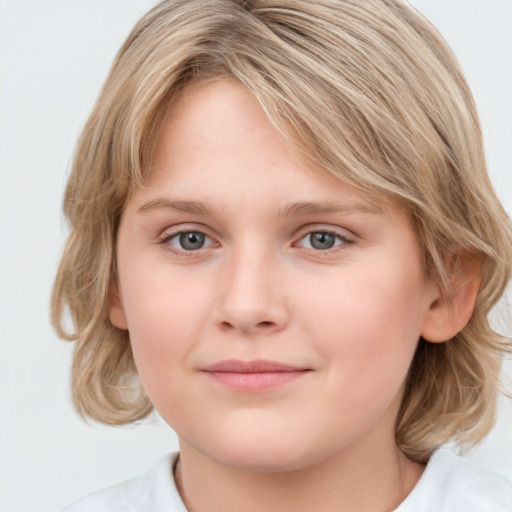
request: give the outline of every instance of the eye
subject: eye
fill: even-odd
[[[341,245],[352,243],[352,240],[341,234],[328,231],[313,231],[308,233],[300,239],[297,245],[301,247],[318,251],[326,251]]]
[[[183,251],[187,252],[196,251],[212,245],[215,243],[212,239],[203,233],[198,231],[183,231],[166,236],[160,243],[170,246],[173,250],[178,252]]]

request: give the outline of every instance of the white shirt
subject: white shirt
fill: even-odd
[[[503,477],[481,468],[472,462],[457,456],[448,450],[440,449],[433,454],[422,476],[410,494],[394,512],[512,512],[512,483]],[[160,460],[151,470],[144,474],[85,497],[66,508],[61,512],[187,512],[175,485],[172,468],[179,454],[173,453]]]

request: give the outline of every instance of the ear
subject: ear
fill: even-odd
[[[465,327],[471,318],[475,305],[476,299],[481,282],[481,264],[475,255],[466,253],[452,255],[451,260],[452,277],[448,285],[448,290],[443,291],[438,287],[438,295],[431,304],[428,312],[424,319],[421,335],[426,341],[437,343],[445,342],[451,339]]]
[[[107,310],[108,317],[112,325],[117,328],[123,330],[128,330],[128,326],[121,299],[117,279],[111,286],[108,299]]]

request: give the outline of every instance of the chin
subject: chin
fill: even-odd
[[[236,437],[212,444],[203,452],[213,460],[220,464],[237,471],[260,473],[283,473],[305,469],[316,464],[329,455],[317,450],[308,450],[304,443],[297,442],[289,437],[285,440],[286,436],[279,436],[271,435],[266,438],[262,434],[246,439]]]
[[[256,453],[252,452],[238,453],[220,454],[218,462],[234,470],[246,472],[259,473],[285,473],[303,469],[306,465],[303,460],[298,459],[295,455],[289,454],[277,454],[274,452],[270,453],[268,450],[262,449]]]

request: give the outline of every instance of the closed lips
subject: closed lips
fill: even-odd
[[[292,366],[277,362],[264,360],[247,361],[247,362],[236,360],[227,360],[210,365],[200,370],[223,388],[239,392],[260,392],[269,390],[296,381],[310,372],[311,368]]]
[[[245,361],[233,360],[225,360],[202,368],[201,370],[207,372],[249,373],[265,373],[288,372],[297,372],[310,371],[310,369],[308,368],[293,366],[277,362],[264,360]]]

